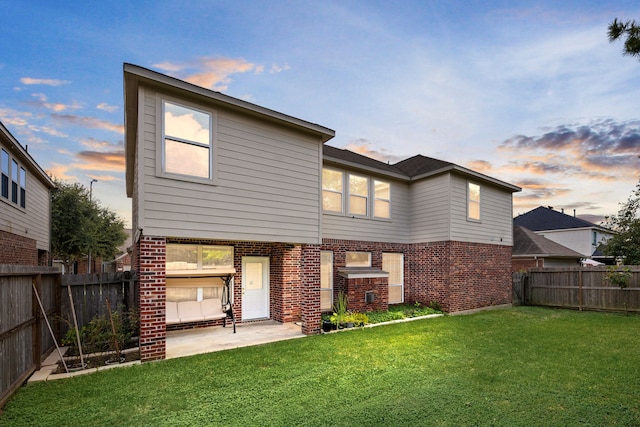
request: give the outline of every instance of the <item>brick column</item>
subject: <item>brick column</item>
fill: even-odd
[[[141,236],[136,245],[137,253],[136,261],[139,266],[139,299],[140,321],[140,356],[142,362],[164,359],[166,351],[166,289],[165,274],[166,252],[166,240],[162,237]]]
[[[307,335],[316,334],[320,332],[321,311],[320,306],[320,245],[303,245],[300,263],[300,297],[302,332]]]

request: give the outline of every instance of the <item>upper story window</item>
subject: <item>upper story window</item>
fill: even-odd
[[[162,172],[198,178],[211,180],[213,176],[213,118],[211,114],[206,112],[167,101],[163,101],[163,124],[162,128],[163,136]]]
[[[360,217],[367,217],[379,219],[389,219],[391,212],[391,184],[387,182],[356,174],[349,173],[329,168],[323,168],[322,183],[322,203],[323,211],[332,213],[345,214]]]
[[[331,169],[323,168],[322,181],[322,196],[323,210],[326,211],[342,213],[343,211],[343,172]]]
[[[367,177],[351,174],[349,174],[349,215],[368,216],[369,185],[369,181]]]
[[[371,267],[371,252],[345,252],[345,267]]]
[[[597,231],[593,230],[592,233],[592,244],[593,246],[597,246]]]
[[[374,216],[378,218],[390,218],[390,183],[381,181],[375,180],[373,181],[374,189]]]
[[[468,219],[480,221],[481,217],[481,208],[480,210],[481,202],[481,189],[480,185],[474,183],[468,182],[467,195],[467,213]]]
[[[22,208],[26,208],[26,186],[27,176],[26,169],[20,165],[17,160],[11,157],[8,151],[3,148],[0,152],[0,197]]]

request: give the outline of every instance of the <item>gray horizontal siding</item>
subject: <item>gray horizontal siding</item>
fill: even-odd
[[[505,245],[512,245],[513,238],[512,233],[512,194],[481,182],[475,182],[481,185],[481,222],[467,220],[467,179],[463,177],[452,175],[451,186],[452,191],[451,208],[451,239],[457,241]]]
[[[156,171],[157,126],[156,121],[157,95],[146,97],[141,167],[144,172],[141,199],[138,205],[141,226],[145,234],[181,237],[193,237],[238,240],[316,243],[320,242],[320,141],[315,138],[229,111],[217,110],[217,143],[215,165],[218,185],[204,184],[158,177]]]
[[[412,233],[411,238],[412,243],[431,242],[450,240],[450,200],[451,196],[450,183],[450,175],[444,174],[432,178],[419,181],[411,184],[411,229]]]

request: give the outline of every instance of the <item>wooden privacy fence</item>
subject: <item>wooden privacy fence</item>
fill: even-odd
[[[627,287],[622,289],[616,285],[609,283],[607,267],[534,268],[525,273],[513,273],[513,304],[572,308],[582,310],[625,311],[640,312],[640,266],[624,266],[617,269],[629,268],[630,276]]]
[[[68,288],[70,286],[79,328],[85,327],[94,317],[108,314],[106,300],[108,299],[112,311],[125,312],[136,307],[136,299],[137,295],[135,278],[130,271],[125,272],[101,273],[82,275],[62,275],[62,296],[61,313],[63,320],[62,331],[63,335],[73,324],[70,300],[68,294]]]
[[[0,265],[0,409],[12,393],[34,372],[40,368],[41,361],[54,347],[54,342],[51,336],[34,290],[35,288],[54,333],[58,332],[59,325],[57,321],[60,313],[60,272],[54,267],[34,267],[11,265]]]

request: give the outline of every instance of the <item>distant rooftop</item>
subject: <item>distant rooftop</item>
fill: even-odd
[[[554,208],[541,206],[524,214],[517,216],[514,220],[514,225],[521,226],[533,231],[556,230],[582,228],[597,228],[603,230],[607,230],[605,228],[574,216],[552,209]]]
[[[513,230],[514,238],[514,244],[512,250],[513,257],[524,256],[533,256],[559,258],[582,258],[583,255],[565,246],[544,237],[524,227],[515,225]]]

